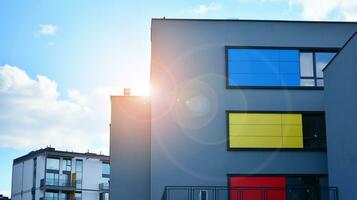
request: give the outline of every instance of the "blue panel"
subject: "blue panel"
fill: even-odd
[[[280,62],[279,65],[279,72],[283,74],[287,73],[288,74],[298,74],[300,77],[300,63],[298,62]]]
[[[279,50],[280,54],[280,61],[291,61],[298,62],[300,59],[299,54],[299,50]]]
[[[228,61],[229,63],[230,68],[229,69],[229,73],[254,73],[260,74],[265,73],[263,74],[270,73],[279,73],[280,69],[279,68],[279,62],[263,62],[243,61]]]
[[[250,49],[228,49],[228,65],[229,85],[232,86],[300,86],[300,66],[299,51],[297,50]]]
[[[229,57],[228,55],[229,60],[249,61],[278,61],[279,59],[279,51],[277,50],[257,49],[229,49],[228,52]]]
[[[295,74],[282,74],[280,77],[280,81],[281,81],[280,85],[283,86],[300,86],[300,77]]]

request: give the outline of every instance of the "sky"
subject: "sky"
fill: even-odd
[[[31,0],[27,1],[15,0],[10,1],[4,0],[0,2],[0,164],[0,194],[10,195],[11,188],[12,162],[14,158],[24,155],[30,151],[50,146],[63,150],[109,154],[110,95],[121,95],[124,87],[130,87],[134,95],[149,95],[150,51],[150,28],[151,18],[202,18],[225,19],[268,19],[291,20],[357,21],[357,0],[241,0],[211,1],[153,0],[147,1],[101,0]]]

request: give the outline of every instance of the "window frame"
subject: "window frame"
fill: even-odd
[[[265,113],[270,114],[268,113],[275,114],[303,114],[301,115],[308,114],[325,114],[325,112],[323,111],[272,111],[268,111],[252,110],[248,111],[242,110],[226,110],[226,127],[227,147],[227,151],[294,151],[301,152],[299,151],[316,152],[326,152],[328,147],[324,148],[305,148],[305,146],[302,148],[258,148],[260,147],[252,148],[242,148],[230,147],[229,119],[229,114],[232,113],[260,113],[264,114]],[[303,140],[305,139],[304,134],[303,132]]]
[[[340,48],[335,47],[337,48],[315,47],[317,48],[311,47],[290,47],[268,46],[231,46],[227,45],[229,46],[224,46],[225,48],[225,73],[226,89],[278,89],[299,90],[324,90],[324,86],[317,86],[317,79],[324,80],[324,78],[318,78],[316,75],[316,63],[315,52],[326,52],[335,53],[337,54],[340,49]],[[308,78],[307,77],[306,79],[313,79],[315,84],[315,86],[233,86],[229,85],[228,58],[228,50],[231,49],[262,49],[283,50],[299,50],[299,52],[312,52],[313,54],[313,63],[314,77]],[[303,78],[300,74],[300,79],[305,79],[305,76]]]

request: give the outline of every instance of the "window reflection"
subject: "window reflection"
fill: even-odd
[[[47,169],[55,170],[59,170],[59,159],[55,158],[47,158]]]
[[[300,72],[302,77],[310,77],[314,76],[313,61],[313,53],[309,53],[303,52],[304,53],[300,53]]]
[[[315,52],[316,68],[316,73],[317,77],[322,78],[323,76],[323,71],[322,71],[335,55],[335,53],[325,52],[317,52],[316,54]]]

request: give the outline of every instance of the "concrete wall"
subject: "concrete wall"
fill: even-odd
[[[340,200],[344,200],[357,199],[356,187],[357,173],[357,152],[356,148],[357,140],[356,124],[357,120],[357,90],[356,86],[357,74],[357,36],[354,36],[351,40],[326,69],[324,73],[325,77],[325,87],[327,134],[329,182],[331,186],[337,186],[339,190]]]
[[[151,158],[151,199],[160,199],[165,185],[227,185],[227,173],[242,173],[267,174],[271,173],[304,174],[327,173],[326,152],[250,151],[227,151],[226,110],[293,111],[324,111],[323,90],[272,90],[246,89],[242,90],[226,89],[225,80],[225,46],[255,46],[331,48],[339,48],[357,28],[357,24],[347,23],[321,23],[233,21],[171,20],[152,20],[151,77],[153,91],[152,97]]]
[[[110,199],[131,200],[143,200],[150,199],[150,114],[150,102],[148,98],[142,97],[123,96],[121,97],[111,97],[112,105],[110,137],[111,174],[110,195]]]

